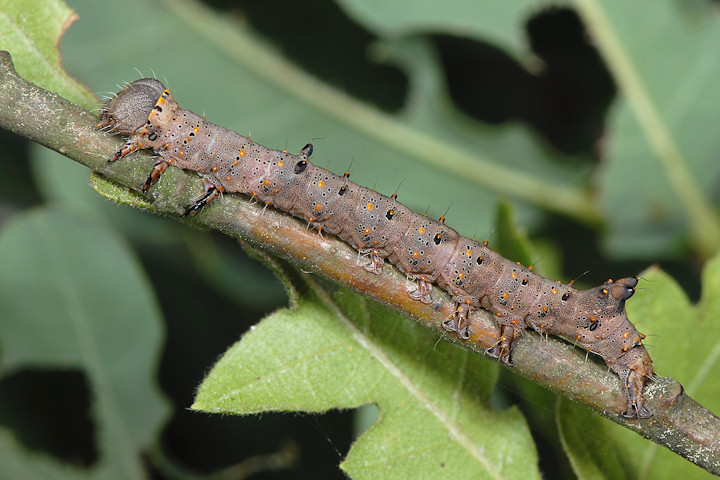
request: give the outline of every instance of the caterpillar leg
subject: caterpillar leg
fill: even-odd
[[[432,283],[428,282],[423,277],[419,277],[415,279],[416,281],[416,289],[410,292],[409,295],[413,300],[421,301],[423,303],[428,304],[432,303],[432,299],[430,294],[432,290]]]
[[[452,317],[448,320],[444,321],[442,325],[447,331],[456,332],[460,338],[467,339],[470,337],[468,317],[471,310],[469,304],[463,303],[459,303],[457,308]]]
[[[182,216],[185,217],[201,209],[211,201],[220,195],[222,191],[221,187],[217,187],[209,182],[205,181],[206,194],[198,201],[193,205],[188,208]]]
[[[365,254],[369,254],[370,262],[362,267],[367,271],[381,276],[383,272],[384,258],[381,256],[379,250],[361,250],[360,253]]]
[[[511,366],[512,362],[510,358],[513,342],[521,333],[517,328],[511,325],[501,325],[501,334],[499,342],[496,346],[486,350],[486,354],[491,357],[497,358],[507,365]]]
[[[636,418],[643,419],[651,417],[652,413],[645,407],[644,402],[645,402],[642,391],[646,383],[647,373],[643,365],[631,365],[625,378],[622,377],[628,397],[627,409],[622,415],[627,418]],[[635,368],[639,366],[640,368]]]
[[[134,141],[128,141],[123,147],[112,155],[108,160],[109,162],[113,162],[130,154],[131,153],[140,149],[139,145]]]
[[[143,192],[147,192],[151,186],[155,184],[170,164],[169,162],[161,158],[156,163],[150,175],[143,186],[142,189]]]

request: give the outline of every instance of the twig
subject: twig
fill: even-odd
[[[193,218],[181,220],[210,229],[215,229],[293,262],[303,270],[320,274],[337,283],[351,288],[404,314],[462,348],[481,354],[498,340],[499,332],[490,313],[481,310],[471,317],[472,338],[464,341],[442,329],[441,323],[453,313],[455,307],[449,297],[436,288],[435,304],[426,305],[408,298],[405,276],[387,264],[384,275],[377,276],[358,267],[356,251],[337,239],[319,236],[294,217],[252,203],[238,195],[225,195]],[[627,419],[618,414],[625,409],[625,397],[619,379],[599,362],[585,362],[585,353],[561,340],[552,338],[547,341],[528,331],[518,342],[513,354],[514,371],[549,389],[580,403],[657,443],[665,446],[714,474],[720,474],[720,419],[686,395],[678,382],[668,377],[661,378],[644,389],[647,404],[654,416],[647,420]],[[17,75],[8,52],[0,52],[0,126],[48,147],[88,167],[111,181],[138,192],[154,164],[146,154],[112,163],[107,162],[108,152],[116,152],[124,140],[96,130],[97,117],[55,94],[29,83]],[[176,217],[204,191],[198,176],[170,168],[149,197],[126,190],[118,195],[122,200],[162,214]]]

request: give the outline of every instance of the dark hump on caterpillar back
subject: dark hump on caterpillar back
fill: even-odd
[[[153,108],[165,89],[164,85],[157,80],[149,78],[142,78],[131,83],[120,91],[103,106],[100,114],[101,126],[111,126],[113,131],[121,134],[130,135],[146,123]]]

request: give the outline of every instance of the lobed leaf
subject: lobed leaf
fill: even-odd
[[[441,342],[427,331],[386,309],[373,304],[344,289],[331,298],[310,281],[312,293],[301,299],[295,308],[278,312],[265,319],[228,350],[202,383],[192,408],[217,413],[249,414],[270,411],[296,411],[321,412],[336,408],[356,408],[365,404],[376,404],[381,412],[379,421],[358,438],[341,466],[352,478],[407,478],[408,472],[421,472],[424,478],[472,477],[477,478],[539,478],[532,439],[518,410],[496,411],[490,404],[490,396],[497,373],[497,365]]]

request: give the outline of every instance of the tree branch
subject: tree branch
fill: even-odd
[[[498,341],[499,331],[491,314],[481,310],[471,316],[471,339],[463,340],[443,330],[441,323],[453,313],[455,307],[448,295],[436,288],[435,304],[427,305],[409,299],[404,275],[388,264],[382,277],[369,273],[357,266],[357,253],[344,243],[334,238],[322,237],[291,216],[252,203],[239,195],[227,195],[215,201],[199,215],[181,220],[210,229],[215,229],[293,262],[305,271],[311,271],[357,291],[404,314],[462,348],[481,354]],[[714,474],[720,473],[720,419],[686,395],[681,385],[672,378],[664,377],[645,388],[647,407],[655,414],[649,420],[627,419],[618,414],[625,409],[625,397],[620,380],[598,361],[586,361],[584,352],[559,339],[543,339],[531,331],[520,338],[514,350],[514,371],[545,387],[584,405],[655,442],[665,446]],[[88,167],[105,178],[123,187],[117,190],[116,200],[177,218],[189,204],[203,193],[202,183],[196,175],[176,169],[169,169],[148,197],[138,194],[154,163],[146,152],[111,164],[106,159],[124,143],[121,138],[100,132],[95,127],[98,119],[89,112],[24,80],[16,74],[9,53],[0,51],[0,126],[48,147]]]

